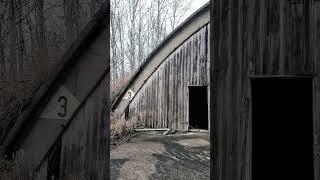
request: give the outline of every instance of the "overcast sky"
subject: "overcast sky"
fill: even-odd
[[[184,22],[185,18],[186,19],[191,15],[205,4],[210,1],[208,0],[192,0],[192,2],[190,10],[188,11],[180,22]]]
[[[191,7],[191,14],[197,10],[201,7],[208,2],[210,1],[208,0],[193,0]]]

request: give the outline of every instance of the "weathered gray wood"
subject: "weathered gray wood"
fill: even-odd
[[[79,179],[108,179],[110,174],[109,169],[109,144],[108,146],[109,138],[109,122],[107,118],[109,114],[108,109],[108,99],[109,90],[107,76],[105,79],[90,96],[86,101],[84,105],[74,118],[70,125],[62,135],[62,149],[60,174],[62,179],[70,179],[74,178]]]
[[[301,75],[308,77],[315,75],[314,80],[314,111],[313,109],[315,142],[314,147],[315,179],[319,179],[319,157],[315,155],[319,152],[319,101],[318,80],[319,48],[320,42],[319,37],[319,12],[320,2],[309,0],[293,3],[287,0],[244,0],[240,1],[228,0],[211,0],[211,41],[211,66],[210,85],[211,102],[210,106],[211,112],[210,116],[211,122],[211,179],[217,179],[230,180],[251,179],[251,92],[250,77],[267,77],[286,78]]]
[[[312,25],[312,32],[311,36],[314,41],[313,46],[314,70],[317,74],[314,78],[314,83],[313,85],[314,89],[313,93],[315,101],[313,101],[313,108],[314,114],[313,112],[314,124],[313,126],[314,130],[314,153],[315,159],[314,163],[315,175],[315,179],[320,179],[320,171],[319,173],[320,165],[320,112],[320,105],[319,101],[320,97],[320,81],[319,77],[320,67],[320,53],[319,49],[320,45],[320,1],[315,1],[317,2],[310,3],[313,5],[313,9],[310,13],[314,14]]]
[[[207,70],[207,63],[208,55],[207,51],[208,33],[208,29],[206,25],[182,44],[168,57],[164,61],[148,79],[139,91],[138,91],[129,105],[129,117],[133,117],[136,116],[140,118],[146,127],[155,128],[169,128],[181,130],[188,130],[188,120],[186,114],[188,114],[188,85],[200,85],[204,86],[208,85]]]
[[[113,98],[112,103],[112,110],[119,114],[123,114],[129,103],[130,103],[128,99],[124,98],[128,92],[130,90],[137,93],[149,78],[169,56],[183,43],[191,36],[209,23],[209,4],[206,4],[196,12],[192,15],[166,38],[158,47],[154,49],[152,53],[148,56],[144,62],[133,75],[132,77],[121,91]],[[173,69],[168,69],[169,72],[173,71]],[[172,80],[178,77],[171,77]],[[189,52],[190,56],[192,54]]]

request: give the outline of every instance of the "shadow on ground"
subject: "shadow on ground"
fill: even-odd
[[[111,179],[118,179],[120,172],[119,172],[124,163],[130,159],[112,159],[109,161],[111,161],[110,163],[112,164],[110,174],[111,172],[110,176],[113,178]]]
[[[156,142],[157,140],[162,143],[165,147],[165,153],[161,154],[153,154],[153,156],[157,158],[156,167],[156,172],[151,175],[150,179],[210,179],[209,174],[209,170],[210,158],[208,146],[201,146],[193,147],[183,146],[175,142],[178,141],[187,139],[191,140],[195,138],[191,136],[189,137],[183,136],[185,137],[181,137],[173,138],[174,142],[169,139],[168,141],[163,141],[159,139],[150,139],[150,141]],[[192,141],[189,142],[192,143]]]
[[[189,179],[193,180],[204,179],[210,179],[209,170],[210,159],[209,140],[209,135],[204,133],[190,133],[192,134],[187,134],[167,136],[140,134],[134,138],[131,139],[127,144],[121,145],[113,150],[111,153],[111,179]]]

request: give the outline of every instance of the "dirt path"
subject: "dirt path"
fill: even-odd
[[[179,134],[167,136],[144,134],[139,134],[130,140],[128,143],[120,145],[111,151],[111,180],[120,179],[140,179],[138,180],[150,179],[209,179],[209,166],[210,162],[209,141],[209,137],[208,133],[189,133],[187,134]]]

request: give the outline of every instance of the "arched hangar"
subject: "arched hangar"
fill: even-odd
[[[174,31],[151,53],[125,86],[113,99],[112,106],[112,110],[128,118],[135,116],[139,117],[145,125],[145,127],[152,128],[168,128],[186,131],[190,129],[208,129],[209,125],[209,72],[209,29],[210,13],[209,4],[206,4],[191,16]]]

